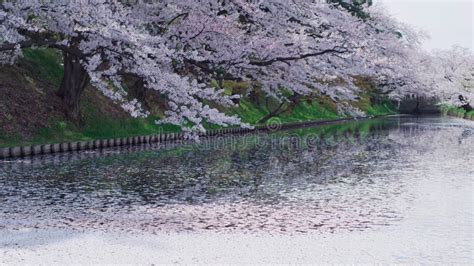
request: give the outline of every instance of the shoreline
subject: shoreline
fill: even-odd
[[[23,158],[52,154],[69,153],[79,151],[91,151],[100,150],[105,148],[124,147],[131,147],[146,144],[169,143],[186,140],[184,133],[170,133],[122,138],[108,139],[100,139],[85,141],[76,141],[59,143],[21,146],[0,148],[0,160]],[[264,132],[272,132],[284,130],[336,124],[357,121],[361,121],[383,117],[398,116],[403,116],[399,114],[393,115],[356,118],[345,118],[326,120],[320,120],[300,122],[282,124],[278,122],[255,126],[253,129],[243,128],[224,128],[208,130],[205,134],[200,134],[199,137],[206,138],[212,138],[230,135],[239,135],[252,134]]]

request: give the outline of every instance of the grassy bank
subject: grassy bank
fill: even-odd
[[[454,106],[446,105],[442,105],[440,108],[443,114],[446,115],[472,120],[474,120],[474,110],[469,112],[466,112],[466,110]]]
[[[126,137],[140,135],[149,135],[159,133],[179,132],[180,128],[172,125],[158,125],[154,122],[160,119],[163,112],[158,108],[154,109],[153,115],[145,119],[136,119],[131,117],[118,106],[92,88],[87,88],[81,100],[81,107],[83,120],[80,124],[69,121],[64,115],[64,107],[54,92],[59,86],[63,73],[60,55],[52,50],[44,49],[24,49],[24,57],[18,65],[10,67],[2,66],[0,73],[0,89],[3,96],[0,100],[0,147],[5,147],[84,140]],[[275,116],[283,123],[316,120],[334,119],[344,117],[337,113],[336,104],[327,98],[319,97],[306,99]],[[271,105],[263,104],[265,100],[262,92],[258,97],[243,97],[236,108],[225,110],[228,114],[237,115],[245,122],[254,125],[270,113]],[[359,101],[353,104],[371,116],[391,114],[396,112],[394,107],[388,102],[374,101],[373,90],[368,86],[361,95]],[[229,86],[230,91],[240,89]],[[209,124],[208,128],[216,128]],[[161,106],[157,103],[151,106]]]

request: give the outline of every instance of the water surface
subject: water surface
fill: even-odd
[[[474,127],[474,123],[458,119],[435,117],[394,117],[375,120],[257,135],[238,136],[173,147],[144,147],[134,151],[107,150],[101,153],[49,156],[19,161],[0,162],[0,230],[45,229],[69,229],[81,231],[97,230],[103,232],[207,232],[269,234],[341,234],[383,232],[405,234],[426,244],[444,241],[447,249],[456,249],[455,256],[459,261],[472,260],[473,232]]]

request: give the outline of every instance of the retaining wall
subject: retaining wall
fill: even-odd
[[[16,147],[0,148],[0,159],[8,159],[51,154],[102,149],[105,148],[136,145],[161,143],[185,140],[184,133],[169,133],[167,134],[161,134],[145,136],[138,136],[123,138],[68,142],[49,144],[26,146]],[[355,120],[353,117],[333,120],[315,121],[282,124],[278,123],[270,123],[266,126],[256,126],[252,129],[242,128],[226,128],[210,130],[200,135],[200,137],[209,138],[228,135],[245,134],[260,132],[276,131],[281,130],[306,127],[312,126],[337,123]]]

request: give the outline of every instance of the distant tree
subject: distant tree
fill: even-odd
[[[369,17],[368,13],[364,10],[367,7],[372,5],[374,1],[370,0],[328,0],[328,2],[337,5],[335,6],[340,6],[348,11],[353,15],[357,16],[363,19],[367,19]]]
[[[469,99],[474,99],[474,56],[473,52],[466,48],[456,46],[449,50],[439,51],[435,52],[433,60],[434,70],[432,73],[433,79],[436,80],[438,86],[436,90],[442,100],[460,107],[462,106],[467,109],[469,109]]]

